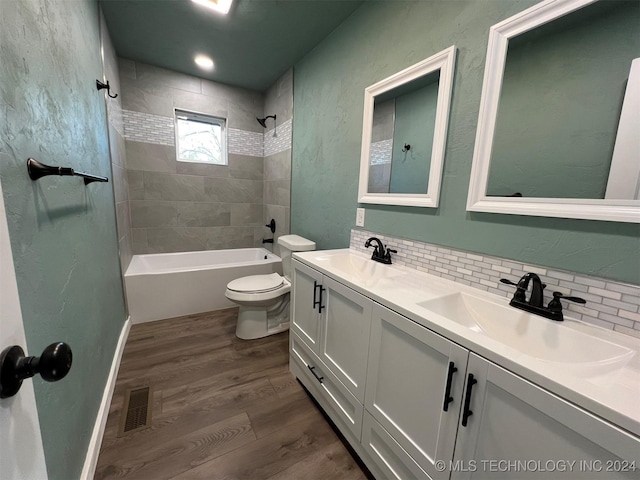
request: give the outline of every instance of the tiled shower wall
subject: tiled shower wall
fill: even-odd
[[[263,195],[263,129],[255,119],[263,111],[264,95],[259,92],[224,85],[134,61],[119,59],[122,103],[124,122],[133,246],[133,254],[172,252],[261,246],[261,239],[270,233],[264,226]],[[228,131],[228,166],[177,162],[174,142],[173,123],[174,107],[226,118]]]
[[[111,99],[105,92],[105,97],[107,108],[112,177],[110,180],[114,190],[121,271],[124,274],[131,260],[132,254],[132,242],[128,185],[127,179],[125,143],[121,99],[121,95]],[[109,81],[113,93],[118,94],[121,90],[117,57],[108,32],[103,16],[101,14],[101,39],[103,47],[103,69],[105,81]]]
[[[591,277],[529,264],[524,264],[516,261],[447,248],[435,245],[393,237],[362,230],[352,229],[350,240],[350,248],[362,252],[371,254],[371,250],[364,247],[365,240],[373,236],[377,237],[386,245],[397,250],[398,254],[393,254],[394,263],[408,267],[506,297],[511,297],[514,292],[514,287],[500,283],[500,278],[507,278],[515,282],[526,272],[532,272],[538,274],[547,286],[545,290],[545,304],[551,300],[551,292],[559,291],[566,295],[582,297],[588,302],[584,305],[563,301],[568,316],[609,329],[640,338],[640,286],[620,283],[597,277]]]
[[[264,133],[264,172],[263,219],[265,224],[274,218],[276,222],[275,242],[279,236],[290,233],[291,148],[292,138],[293,94],[293,71],[290,69],[267,90],[265,97],[264,116],[277,115],[277,124],[275,130],[272,119],[267,120],[267,129]],[[271,232],[267,230],[268,238]]]

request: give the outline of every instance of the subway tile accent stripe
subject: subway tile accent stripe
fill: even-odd
[[[174,146],[175,143],[174,126],[174,118],[168,117],[122,109],[124,123],[125,139],[133,141]]]
[[[395,264],[401,265],[509,298],[513,295],[514,287],[500,283],[500,278],[508,278],[516,282],[526,272],[536,272],[547,285],[545,299],[545,303],[550,301],[552,291],[559,291],[566,295],[572,295],[584,298],[588,302],[584,305],[568,302],[567,315],[574,318],[609,329],[640,338],[640,286],[620,283],[605,279],[523,263],[511,260],[442,247],[436,245],[393,237],[362,230],[352,229],[350,240],[350,249],[371,254],[371,250],[364,247],[365,240],[373,236],[378,237],[383,243],[399,252],[393,255]]]
[[[127,140],[140,142],[175,146],[174,119],[169,117],[132,111],[123,109],[122,114],[124,129],[124,136]],[[262,157],[264,156],[264,135],[260,133],[231,128],[227,131],[228,153],[235,154]],[[291,120],[282,125],[285,126],[281,134],[281,127],[278,127],[278,142],[273,143],[279,149],[281,144],[288,141],[287,148],[291,148]],[[285,148],[274,153],[287,149]]]
[[[372,143],[370,147],[370,164],[375,165],[391,163],[392,159],[392,155],[393,139],[388,139]]]
[[[227,137],[228,145],[228,152],[232,154],[237,154],[250,156],[263,157],[263,134],[254,132],[241,130],[237,129],[229,128]]]
[[[264,133],[264,156],[268,156],[283,152],[291,148],[292,142],[292,119],[289,119],[276,127],[276,129],[269,130]],[[278,134],[274,137],[274,132]]]

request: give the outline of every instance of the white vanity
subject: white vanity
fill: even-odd
[[[640,478],[640,340],[568,319],[558,323],[507,306],[507,299],[400,266],[379,264],[354,251],[347,249],[294,254],[290,353],[290,369],[315,398],[377,479],[472,479]]]

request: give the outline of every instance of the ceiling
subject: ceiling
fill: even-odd
[[[151,64],[222,83],[263,91],[272,85],[282,74],[310,51],[362,4],[363,0],[235,0],[228,15],[221,15],[189,0],[99,0],[118,56]],[[215,69],[209,73],[196,66],[193,59],[197,53],[209,55],[215,62]]]

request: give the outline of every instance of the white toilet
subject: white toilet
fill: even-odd
[[[291,286],[291,252],[298,252],[315,250],[315,243],[297,235],[283,235],[278,240],[284,276],[275,273],[263,275],[257,275],[238,278],[228,283],[225,295],[228,299],[239,305],[239,311],[236,332],[236,337],[247,340],[260,338],[285,331],[289,328],[289,301]]]

